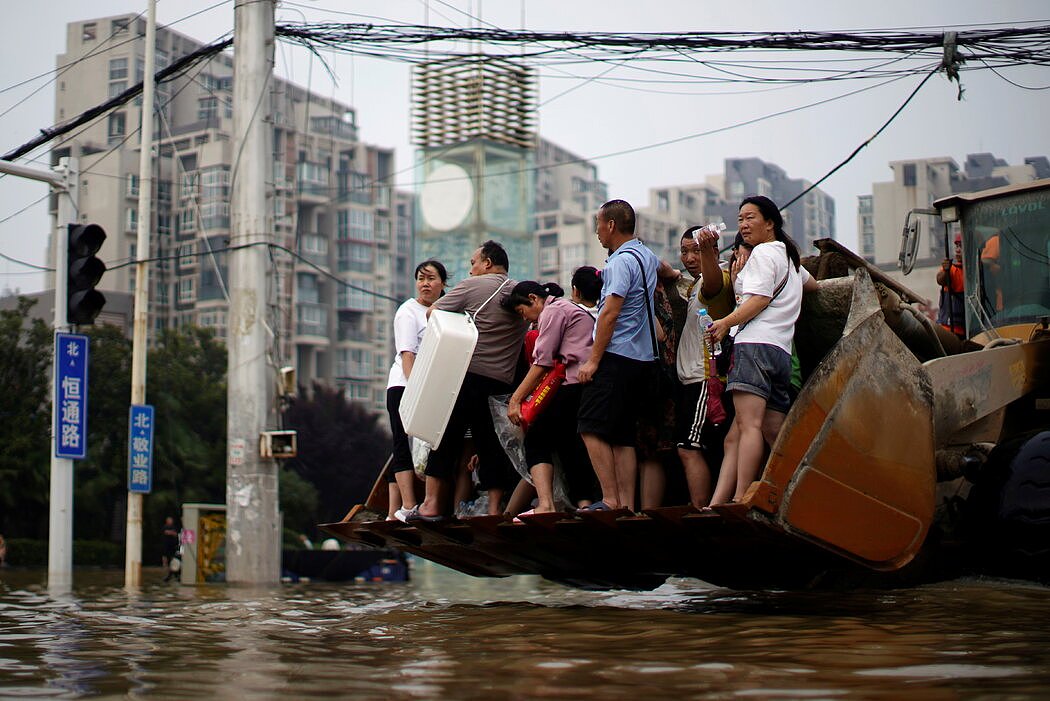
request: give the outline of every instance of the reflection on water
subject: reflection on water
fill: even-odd
[[[965,580],[907,590],[836,593],[736,592],[712,588],[693,580],[675,580],[652,592],[581,592],[532,577],[480,581],[418,560],[409,584],[298,584],[263,590],[162,584],[160,570],[146,571],[144,591],[132,596],[122,589],[123,572],[77,572],[70,596],[48,597],[45,571],[0,570],[0,697],[328,698],[397,699],[645,698],[656,693],[675,699],[739,697],[774,698],[831,698],[893,695],[926,699],[993,696],[1039,697],[1050,687],[1050,589],[1013,582]]]

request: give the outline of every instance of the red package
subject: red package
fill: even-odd
[[[527,430],[529,425],[541,414],[552,401],[558,389],[566,378],[566,365],[556,360],[555,365],[547,372],[543,376],[530,396],[521,405],[521,425],[523,430]]]

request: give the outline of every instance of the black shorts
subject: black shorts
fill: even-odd
[[[524,444],[526,462],[530,467],[542,463],[553,464],[556,452],[567,472],[570,469],[591,470],[589,459],[584,445],[577,430],[577,419],[583,384],[562,385],[555,395],[551,404],[531,425],[525,437]]]
[[[468,372],[463,381],[448,423],[439,447],[429,454],[425,475],[449,481],[455,480],[464,442],[465,432],[470,429],[479,460],[477,471],[480,490],[500,488],[508,490],[516,486],[519,479],[495,433],[488,400],[491,395],[510,393],[511,389],[508,384],[494,379]]]
[[[644,388],[654,380],[652,374],[653,364],[649,361],[641,361],[606,352],[602,357],[591,382],[584,385],[578,417],[578,430],[580,434],[589,433],[595,434],[611,445],[624,446],[635,446],[637,431],[637,420],[647,395]]]

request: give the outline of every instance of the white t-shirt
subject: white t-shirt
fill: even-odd
[[[407,379],[403,370],[401,353],[406,351],[414,353],[418,352],[423,333],[427,324],[426,307],[413,298],[406,301],[400,306],[395,314],[393,322],[395,357],[388,376],[387,388],[403,386],[407,386]]]
[[[760,244],[755,247],[737,279],[743,302],[755,294],[772,298],[776,289],[787,274],[787,281],[780,293],[755,317],[739,329],[734,339],[736,343],[760,343],[778,346],[790,355],[795,325],[800,312],[803,284],[810,279],[809,273],[802,266],[797,271],[787,255],[785,244],[777,240]]]

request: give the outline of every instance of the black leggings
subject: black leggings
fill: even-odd
[[[387,482],[394,482],[396,473],[414,469],[409,438],[405,432],[399,412],[399,408],[405,389],[404,385],[387,388],[386,401],[393,443],[392,456],[387,474]]]

